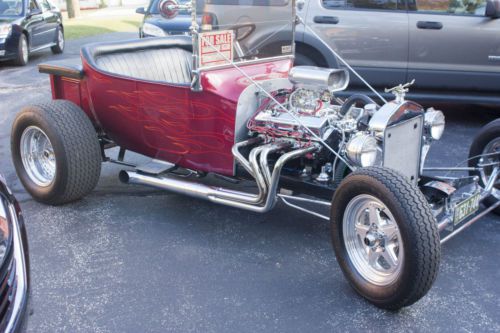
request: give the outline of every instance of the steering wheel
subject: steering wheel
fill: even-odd
[[[242,60],[251,59],[259,53],[254,50],[254,51],[250,53],[247,47],[240,44],[240,42],[252,34],[256,29],[256,24],[238,24],[231,27],[234,32],[235,38],[235,45],[243,54],[238,54],[238,58]]]
[[[256,25],[254,24],[249,23],[247,24],[239,24],[232,26],[232,28],[235,33],[235,37],[236,41],[241,41],[243,40],[252,34],[256,29]]]

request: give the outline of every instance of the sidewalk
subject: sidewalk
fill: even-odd
[[[105,18],[121,16],[137,16],[135,15],[142,16],[135,13],[135,10],[140,7],[148,7],[148,1],[141,0],[141,3],[137,5],[131,5],[116,7],[107,7],[99,9],[85,9],[81,10],[79,17],[71,20],[78,20],[86,18]],[[64,20],[69,20],[67,12],[63,11],[62,13]]]
[[[64,15],[63,23],[65,27],[65,35],[68,40],[114,32],[136,32],[138,37],[138,29],[144,15],[136,14],[135,12],[136,8],[140,6],[107,7],[107,8],[92,10],[83,10],[80,17],[73,19],[68,19],[66,12]]]

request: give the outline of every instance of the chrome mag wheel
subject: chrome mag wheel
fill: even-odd
[[[364,194],[354,197],[347,205],[343,220],[343,234],[346,250],[351,261],[355,268],[364,279],[373,284],[380,286],[387,286],[394,282],[401,274],[404,257],[404,253],[401,235],[397,224],[395,218],[383,202],[373,196]]]
[[[414,303],[423,297],[430,289],[437,275],[440,261],[440,239],[436,221],[426,198],[416,185],[394,170],[381,167],[371,167],[357,169],[344,179],[336,190],[332,201],[331,216],[332,230],[332,242],[338,262],[344,274],[356,291],[370,302],[381,308],[392,310],[397,310]]]
[[[54,180],[56,172],[56,160],[53,147],[47,135],[39,127],[31,126],[24,130],[21,137],[20,146],[22,162],[25,170],[31,180],[38,186],[45,187],[51,185]]]

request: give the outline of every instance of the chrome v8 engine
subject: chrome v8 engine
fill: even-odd
[[[293,85],[293,89],[283,89],[272,91],[271,95],[260,93],[258,108],[247,124],[250,133],[263,137],[268,141],[284,138],[301,146],[320,140],[327,144],[339,154],[332,156],[325,149],[323,163],[330,163],[333,158],[336,162],[339,155],[357,167],[364,167],[376,165],[384,165],[394,168],[413,179],[417,179],[416,174],[425,157],[431,142],[440,138],[444,124],[444,117],[440,111],[432,110],[425,112],[419,104],[403,100],[410,84],[397,86],[391,90],[397,99],[380,106],[366,95],[354,95],[345,100],[338,99],[334,93],[345,89],[349,82],[348,71],[303,66],[297,66],[290,71],[289,79]],[[398,156],[407,156],[409,149],[405,144],[397,146],[391,145],[386,136],[395,135],[395,124],[402,126],[408,119],[421,119],[417,125],[415,137],[424,139],[411,142],[402,139],[397,142],[404,142],[413,147],[411,157],[404,158],[403,162],[398,160]],[[396,163],[386,157],[393,156]]]
[[[335,91],[344,90],[349,82],[348,71],[303,66],[293,68],[288,77],[295,87],[293,91],[285,90],[273,92],[273,97],[279,104],[269,98],[264,98],[255,116],[249,123],[249,130],[273,136],[286,137],[307,140],[314,140],[310,135],[304,131],[303,126],[308,128],[321,138],[325,139],[333,133],[334,129],[344,117],[341,113],[341,105],[333,105],[331,102]],[[351,119],[351,121],[345,121],[341,123],[345,129],[355,129],[356,122]],[[288,110],[283,110],[283,105]]]

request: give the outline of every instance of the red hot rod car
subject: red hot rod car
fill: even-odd
[[[289,206],[330,221],[333,245],[340,266],[353,287],[364,297],[379,307],[395,309],[410,305],[425,295],[435,280],[439,265],[441,244],[492,210],[499,212],[499,125],[492,125],[480,134],[472,147],[469,167],[445,168],[449,171],[469,171],[471,176],[451,178],[433,175],[443,170],[424,167],[429,146],[441,137],[445,126],[443,113],[404,99],[409,84],[392,88],[395,99],[389,102],[379,95],[381,104],[363,95],[354,95],[343,101],[335,95],[349,84],[349,70],[293,66],[295,24],[301,24],[295,15],[295,1],[273,1],[259,2],[202,0],[183,5],[167,0],[160,4],[166,18],[172,18],[180,8],[192,11],[191,37],[184,36],[87,45],[83,48],[79,62],[46,63],[39,66],[40,72],[50,74],[53,101],[24,108],[15,120],[12,133],[12,154],[18,175],[26,189],[35,199],[48,204],[59,205],[82,198],[97,185],[103,160],[128,167],[119,174],[122,182],[147,185],[255,212],[268,212],[280,200]],[[127,150],[150,157],[152,161],[144,165],[133,165],[123,159]],[[230,185],[242,179],[253,181],[257,190],[247,193]],[[228,181],[225,187],[209,186],[202,180],[209,173]],[[120,146],[118,159],[107,157],[107,148]],[[310,208],[314,205],[330,207],[330,217]],[[340,57],[341,62],[355,75],[359,75]],[[488,207],[481,211],[480,202]]]

